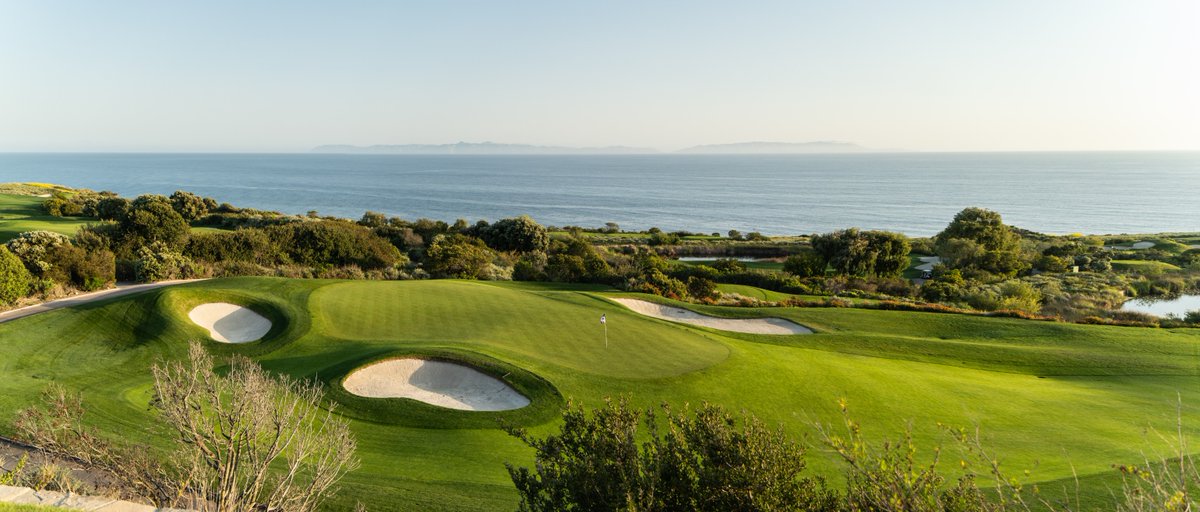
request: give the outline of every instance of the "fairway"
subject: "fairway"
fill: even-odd
[[[99,221],[93,220],[84,220],[76,218],[66,218],[50,216],[43,211],[41,206],[45,199],[40,197],[5,194],[0,194],[0,243],[6,242],[22,232],[41,230],[52,231],[71,236],[81,227]]]
[[[782,317],[813,328],[815,335],[785,336],[719,332],[640,316],[605,298],[636,295],[560,285],[450,281],[340,281],[239,278],[199,282],[28,317],[0,325],[0,410],[16,411],[31,404],[49,381],[81,390],[96,425],[118,437],[162,448],[165,441],[150,429],[148,367],[158,359],[183,357],[189,339],[209,339],[206,330],[189,322],[186,313],[199,304],[222,301],[252,307],[273,322],[262,341],[235,345],[206,341],[215,354],[249,354],[270,370],[300,377],[317,377],[331,385],[329,394],[352,419],[364,467],[348,476],[334,506],[348,510],[360,499],[372,510],[512,510],[517,498],[503,466],[505,461],[529,465],[531,452],[495,427],[500,417],[523,423],[537,435],[555,428],[553,411],[568,396],[593,407],[607,396],[628,395],[637,406],[710,402],[749,412],[796,435],[812,435],[811,422],[836,420],[838,399],[844,398],[870,438],[895,437],[909,421],[922,444],[946,441],[937,424],[982,428],[986,445],[1015,474],[1030,468],[1029,481],[1048,482],[1071,478],[1073,467],[1086,482],[1107,481],[1113,464],[1141,461],[1143,452],[1164,448],[1146,429],[1173,432],[1177,397],[1184,402],[1184,425],[1192,437],[1200,433],[1200,334],[1191,329],[1172,330],[1080,325],[959,315],[830,308],[720,308],[671,303],[709,315],[728,317]],[[453,411],[407,400],[354,397],[339,387],[343,376],[374,361],[409,354],[461,360],[506,381],[532,400],[528,408],[496,412]],[[810,450],[809,467],[838,481],[836,466],[822,449]],[[13,417],[0,417],[0,430],[9,431]],[[608,347],[598,317],[608,318]]]

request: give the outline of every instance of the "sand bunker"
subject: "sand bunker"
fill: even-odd
[[[1131,245],[1114,245],[1108,248],[1114,250],[1142,250],[1152,248],[1156,245],[1154,242],[1144,241],[1133,242]]]
[[[446,362],[407,358],[379,362],[357,370],[344,379],[343,386],[349,392],[359,396],[375,398],[408,398],[445,408],[474,411],[500,411],[518,409],[528,405],[530,400],[499,380],[467,366]]]
[[[777,318],[733,319],[706,316],[692,311],[676,307],[666,306],[642,300],[623,298],[610,299],[621,304],[638,313],[656,318],[728,331],[761,334],[789,335],[794,334],[811,334],[813,331],[805,327],[787,320]]]
[[[932,271],[935,265],[941,263],[940,257],[934,256],[930,256],[926,257],[918,257],[922,264],[915,267],[916,270],[925,271]]]
[[[211,338],[217,341],[227,343],[244,343],[258,340],[265,336],[272,326],[270,320],[247,308],[238,305],[226,303],[208,303],[196,307],[189,312],[189,318],[198,325],[208,330]]]

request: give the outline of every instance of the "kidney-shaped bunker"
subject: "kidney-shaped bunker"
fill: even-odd
[[[500,411],[518,409],[529,405],[530,400],[500,380],[467,366],[448,362],[410,358],[402,358],[377,362],[354,371],[343,380],[343,387],[354,395],[372,398],[408,398],[446,408],[475,411]]]
[[[189,318],[196,324],[208,330],[211,338],[217,341],[227,343],[244,343],[259,340],[269,332],[272,326],[271,321],[246,307],[228,303],[207,303],[195,307],[188,314]]]

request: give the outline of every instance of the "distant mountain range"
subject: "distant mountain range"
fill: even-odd
[[[452,144],[419,144],[362,146],[344,145],[325,145],[314,148],[313,153],[368,154],[447,155],[594,155],[617,154],[655,154],[662,153],[654,149],[618,146],[583,148],[485,142],[479,143],[460,142]],[[818,141],[799,143],[775,142],[750,142],[694,146],[673,152],[680,154],[802,154],[863,152],[871,150],[850,142]]]
[[[507,144],[488,142],[477,143],[460,142],[452,144],[428,145],[424,144],[356,146],[348,145],[326,145],[315,148],[311,151],[318,153],[385,154],[436,155],[585,155],[608,154],[647,154],[658,153],[655,149],[617,146],[590,148],[583,148],[527,145],[523,144]]]
[[[781,142],[749,142],[695,146],[677,151],[677,153],[688,154],[799,154],[822,153],[841,153],[870,151],[868,149],[850,142],[818,141],[814,142],[793,143]]]

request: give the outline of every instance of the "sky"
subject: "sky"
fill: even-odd
[[[620,145],[672,150],[694,145],[751,141],[848,141],[872,148],[925,151],[1124,150],[1200,150],[1200,2],[1192,0],[800,1],[378,1],[114,1],[0,0],[0,151],[209,151],[302,152],[321,144],[433,144],[482,141],[589,147]]]

